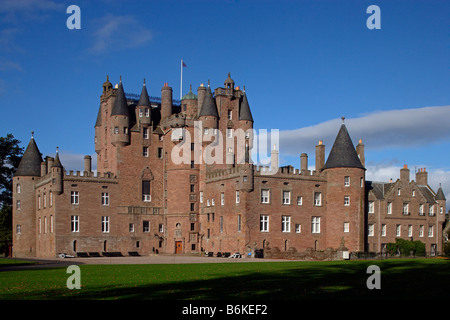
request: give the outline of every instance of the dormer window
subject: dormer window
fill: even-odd
[[[232,110],[228,110],[227,112],[228,120],[232,120]]]

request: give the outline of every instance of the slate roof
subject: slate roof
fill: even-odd
[[[54,161],[52,167],[54,167],[63,168],[63,167],[60,160],[58,151],[56,151],[56,153]]]
[[[101,126],[102,122],[101,111],[101,105],[100,105],[97,116],[96,122],[94,127],[96,127]]]
[[[392,187],[394,183],[377,182],[371,181],[366,181],[365,188],[366,186],[366,191],[372,191],[372,192],[378,200],[381,200],[385,198],[385,196],[391,188]]]
[[[441,187],[440,186],[435,197],[436,200],[446,200],[445,196]]]
[[[214,97],[213,98],[212,93],[210,87],[208,87],[206,91],[205,97],[200,111],[199,116],[212,116],[219,117],[217,108]]]
[[[342,124],[334,143],[324,167],[324,169],[343,167],[348,167],[365,169],[361,163],[346,127],[345,124]]]
[[[33,137],[32,137],[24,153],[17,169],[14,176],[41,176],[41,170],[40,168],[42,160],[41,154]]]
[[[247,98],[246,94],[244,94],[243,97],[242,101],[240,105],[239,118],[239,120],[244,120],[253,121],[252,113],[251,112]]]
[[[144,81],[143,87],[141,92],[139,101],[137,105],[138,106],[145,106],[149,107],[151,106],[150,101],[146,87],[145,80]]]
[[[122,115],[129,116],[128,106],[124,91],[122,84],[122,82],[120,82],[118,88],[117,94],[114,103],[111,113],[111,116],[118,115]]]

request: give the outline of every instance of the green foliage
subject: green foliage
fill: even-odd
[[[387,243],[387,250],[390,255],[399,254],[403,256],[426,256],[425,244],[418,240],[414,241],[412,240],[408,240],[397,238],[395,243]]]
[[[23,152],[23,148],[19,147],[20,141],[14,138],[13,134],[7,134],[7,137],[0,137],[0,205],[12,205],[12,178],[16,169],[20,162]]]
[[[444,242],[444,248],[443,248],[445,256],[450,257],[450,242],[446,242],[445,244]]]

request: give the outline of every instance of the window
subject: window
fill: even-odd
[[[405,215],[409,215],[409,204],[407,203],[403,203],[403,209],[402,214]]]
[[[295,227],[295,232],[297,233],[301,233],[301,224],[296,224]]]
[[[350,196],[344,196],[344,206],[350,206]]]
[[[344,222],[344,232],[347,233],[349,232],[349,222]]]
[[[148,128],[144,127],[143,130],[143,139],[148,139],[149,137],[149,132]]]
[[[320,233],[320,217],[312,217],[312,233]]]
[[[143,232],[147,233],[150,232],[150,222],[148,221],[143,221]]]
[[[207,199],[207,207],[211,206],[210,205],[210,199]]]
[[[158,159],[162,159],[163,157],[163,148],[159,147],[158,146],[157,155]]]
[[[38,195],[38,209],[41,209],[41,195]]]
[[[387,204],[387,214],[392,214],[392,204],[393,203],[389,202]]]
[[[215,206],[215,200],[213,197],[211,200],[211,205],[214,206]]]
[[[424,235],[424,227],[425,226],[421,225],[419,227],[419,237],[423,237]]]
[[[44,216],[44,233],[47,233],[48,231],[47,224],[48,226],[47,221],[47,216]]]
[[[53,215],[51,215],[50,218],[50,232],[53,233],[53,225],[54,227]]]
[[[203,191],[200,191],[200,203],[203,203]]]
[[[223,206],[225,203],[224,193],[222,191],[221,196],[221,205]]]
[[[195,185],[194,184],[190,184],[190,192],[195,192]]]
[[[290,223],[291,217],[289,216],[282,216],[282,232],[290,232]]]
[[[428,237],[433,237],[434,227],[435,226],[431,225],[428,227]]]
[[[101,199],[102,205],[107,206],[109,205],[109,193],[102,193]]]
[[[21,192],[21,186],[22,185],[18,184],[16,186],[16,193],[20,194]]]
[[[238,190],[236,190],[236,202],[237,204],[240,203],[240,194]]]
[[[429,205],[429,216],[434,216],[434,206],[433,205]]]
[[[43,196],[43,207],[46,208],[47,207],[46,194],[44,191]]]
[[[241,219],[241,215],[239,213],[237,216],[237,231],[240,232],[241,232],[241,221],[242,223]]]
[[[262,189],[261,192],[261,203],[269,203],[269,190],[267,189]]]
[[[349,176],[345,176],[344,179],[344,185],[345,187],[349,187],[350,185],[350,178]]]
[[[143,180],[142,183],[142,200],[145,202],[149,202],[151,201],[150,188],[150,181],[147,180]]]
[[[397,193],[398,196],[402,195],[401,194],[401,190],[402,189],[398,188]]]
[[[321,192],[315,192],[314,195],[314,206],[321,206],[321,201],[322,199]]]
[[[368,224],[368,236],[374,236],[374,225],[372,224]]]
[[[297,205],[301,206],[302,204],[302,196],[298,196],[297,199]]]
[[[401,236],[401,225],[396,225],[396,236]]]
[[[114,130],[114,134],[118,134],[119,132],[119,127],[115,127]]]
[[[206,126],[204,129],[204,133],[206,136],[209,132],[208,128]]]
[[[227,138],[232,138],[233,134],[233,129],[227,129]]]
[[[53,203],[53,195],[51,190],[49,193],[49,197],[50,207],[52,207]]]
[[[230,110],[227,110],[227,112],[228,120],[232,120],[232,110],[228,109]]]
[[[16,226],[16,234],[21,234],[21,225],[19,224],[17,225]]]
[[[105,233],[109,233],[109,226],[110,228],[109,224],[110,220],[109,221],[109,216],[102,216],[102,232]]]
[[[21,209],[21,202],[22,201],[18,200],[16,202],[16,209],[19,210]]]
[[[143,109],[139,109],[139,117],[143,117]]]
[[[368,204],[368,213],[374,213],[374,203],[373,201],[369,201]]]
[[[222,234],[223,230],[223,216],[220,216],[219,221],[220,227],[220,231]]]
[[[79,232],[79,216],[71,216],[71,232]]]
[[[412,192],[412,196],[415,197],[415,190],[413,188]]]
[[[260,218],[260,231],[263,232],[268,232],[269,230],[269,216],[267,215],[261,215]]]
[[[145,108],[145,116],[148,117],[150,116],[150,109],[149,108]]]
[[[290,191],[283,191],[283,197],[282,204],[290,204]]]
[[[424,206],[425,205],[421,204],[419,206],[419,215],[423,216],[424,214]]]
[[[190,203],[190,211],[195,211],[195,203]]]
[[[77,191],[71,191],[71,204],[76,205],[80,204],[79,203],[79,192]]]
[[[148,157],[149,153],[148,155],[148,147],[143,147],[143,155],[144,157]]]
[[[159,224],[159,233],[163,233],[164,231],[164,225],[163,224]]]
[[[134,223],[129,223],[129,232],[134,232],[135,228],[134,230]]]
[[[381,232],[381,236],[386,236],[386,224],[382,224]]]
[[[408,237],[412,237],[413,235],[413,226],[412,225],[408,225]]]

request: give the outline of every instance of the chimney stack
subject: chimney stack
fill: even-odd
[[[401,170],[400,168],[400,180],[409,183],[410,179],[410,171],[407,166],[406,163]]]
[[[303,173],[307,171],[308,169],[308,155],[306,153],[302,153],[300,157],[301,161],[301,173]]]
[[[360,161],[364,168],[365,166],[365,161],[364,148],[364,144],[362,143],[362,139],[360,139],[358,145],[356,147],[356,151],[360,160]]]
[[[316,157],[315,162],[316,168],[316,172],[319,172],[323,170],[325,162],[325,144],[324,146],[322,140],[320,140],[318,145],[316,147]]]
[[[416,183],[419,185],[427,185],[428,183],[428,173],[425,168],[419,168],[419,169],[416,173]]]
[[[84,172],[88,174],[91,172],[91,156],[87,155],[84,158]]]
[[[162,89],[161,90],[161,119],[163,119],[169,117],[172,113],[172,88],[168,86],[168,83],[164,83],[164,85]]]

